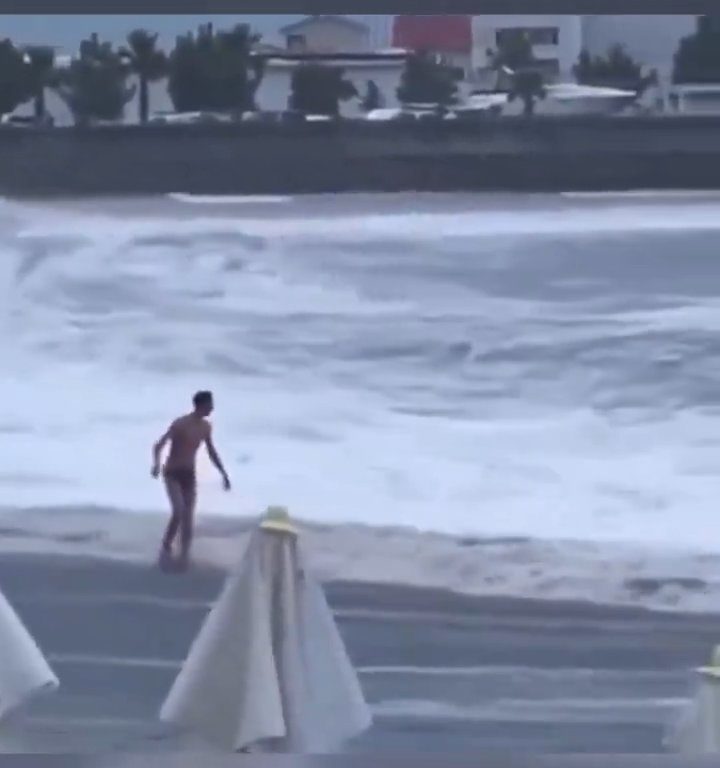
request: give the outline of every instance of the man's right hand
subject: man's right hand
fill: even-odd
[[[151,476],[156,479],[159,477],[160,471],[159,466],[154,464],[151,470]]]

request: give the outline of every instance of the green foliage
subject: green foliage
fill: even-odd
[[[686,83],[707,84],[720,82],[720,25],[717,20],[707,16],[700,16],[695,34],[682,39],[674,56],[673,82],[678,83]]]
[[[506,31],[502,43],[496,52],[488,51],[488,55],[492,60],[495,69],[506,68],[513,71],[523,69],[532,65],[535,60],[531,43],[525,31],[521,29],[511,29]]]
[[[404,104],[432,104],[442,106],[448,106],[456,103],[458,83],[462,78],[462,70],[437,62],[430,54],[419,52],[409,56],[406,62],[397,91],[398,100]]]
[[[165,77],[168,69],[168,61],[164,52],[157,48],[157,35],[142,29],[136,29],[129,34],[127,40],[129,47],[121,49],[120,55],[128,64],[131,71],[136,75],[139,85],[139,120],[142,124],[147,122],[149,114],[149,84]]]
[[[518,29],[506,34],[497,52],[487,51],[492,60],[492,66],[499,74],[499,81],[507,80],[508,101],[520,100],[523,104],[523,112],[526,117],[533,117],[537,100],[545,98],[546,92],[543,75],[537,68],[532,46],[526,34],[523,30]]]
[[[373,80],[368,80],[366,86],[366,92],[361,101],[361,109],[365,112],[369,112],[380,108],[384,105],[384,100],[382,94],[377,85]]]
[[[112,121],[122,118],[126,104],[133,98],[136,88],[126,86],[129,70],[121,55],[115,51],[110,43],[100,43],[96,34],[81,43],[79,56],[72,61],[68,69],[59,74],[55,88],[70,110],[77,125],[85,125],[97,120]]]
[[[0,115],[11,113],[21,104],[29,100],[33,94],[33,85],[32,74],[24,52],[16,48],[10,40],[6,39],[0,41]]]
[[[169,59],[169,79],[168,90],[175,109],[180,112],[199,111],[238,112],[255,110],[255,97],[264,73],[264,60],[252,55],[253,48],[260,41],[260,36],[252,33],[248,25],[242,24],[229,31],[214,33],[211,23],[200,28],[195,36],[191,33],[178,39]]]
[[[573,70],[577,82],[584,85],[626,88],[637,90],[643,79],[641,65],[630,56],[622,45],[615,45],[609,49],[605,57],[599,56],[592,57],[586,50],[582,51]]]
[[[532,117],[534,114],[536,100],[545,98],[546,91],[541,72],[530,69],[525,69],[513,73],[511,87],[508,93],[508,101],[512,102],[516,99],[522,100],[523,106],[523,114],[527,117]]]
[[[341,101],[345,101],[358,96],[355,85],[344,77],[345,73],[341,67],[311,63],[297,65],[292,73],[289,105],[292,110],[306,114],[314,114],[335,116],[339,115],[339,105]]]

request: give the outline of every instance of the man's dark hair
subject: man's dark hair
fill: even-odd
[[[193,404],[195,408],[199,408],[207,405],[211,405],[213,401],[213,396],[211,391],[206,391],[202,390],[195,393],[192,400]]]

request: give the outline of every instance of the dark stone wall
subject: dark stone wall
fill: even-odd
[[[500,119],[401,123],[376,123],[360,121],[259,124],[160,125],[41,129],[3,128],[0,132],[0,195],[19,196],[114,194],[146,194],[176,192],[207,194],[284,194],[344,191],[457,190],[590,190],[642,188],[720,188],[720,119],[715,117],[679,118],[579,117],[573,118]]]

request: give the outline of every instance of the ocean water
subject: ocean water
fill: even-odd
[[[231,520],[255,514],[269,503],[285,503],[298,517],[324,524],[313,534],[329,575],[441,585],[477,591],[644,601],[708,608],[720,594],[720,527],[717,523],[720,443],[720,195],[635,193],[622,195],[486,196],[466,195],[224,198],[177,195],[156,199],[0,203],[0,334],[4,359],[0,388],[0,492],[8,530],[31,525],[76,539],[84,528],[124,535],[111,510],[158,511],[166,507],[162,486],[149,477],[151,444],[201,387],[215,391],[215,441],[235,483],[226,495],[205,457],[200,466],[201,513]]]

